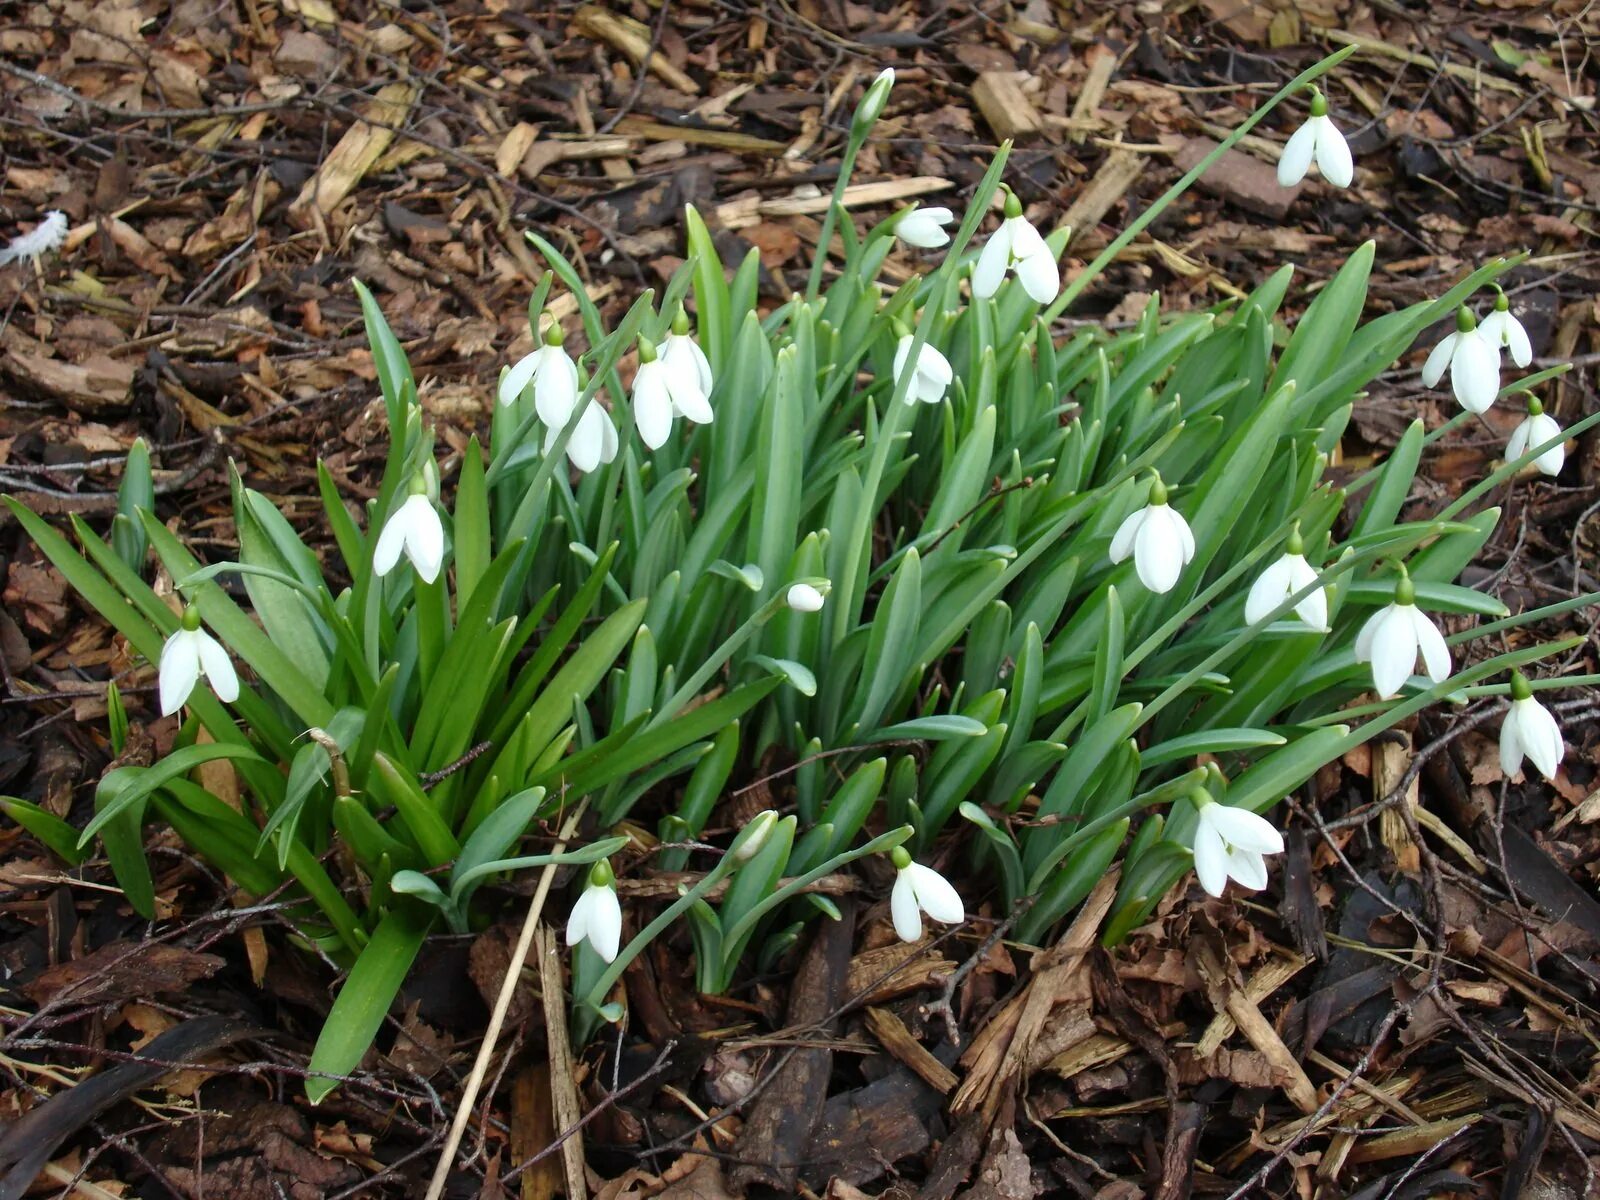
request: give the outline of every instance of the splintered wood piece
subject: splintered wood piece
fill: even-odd
[[[1148,156],[1125,150],[1113,150],[1084,189],[1073,202],[1062,221],[1073,230],[1085,231],[1094,229],[1140,176],[1149,160]]]
[[[841,202],[845,208],[888,205],[952,187],[952,181],[941,177],[920,176],[903,179],[847,186]],[[788,216],[812,214],[826,211],[831,202],[831,195],[785,197],[762,201],[755,206],[755,213],[760,216]],[[722,211],[728,205],[718,207],[719,216]]]
[[[945,1094],[954,1089],[959,1081],[957,1076],[920,1043],[910,1032],[898,1016],[890,1010],[879,1007],[868,1007],[865,1011],[865,1019],[869,1030],[889,1053],[934,1088]]]
[[[510,1151],[515,1162],[526,1162],[547,1148],[559,1133],[553,1111],[550,1067],[546,1062],[526,1067],[517,1073],[513,1082]],[[563,1191],[563,1167],[557,1156],[551,1155],[541,1159],[521,1174],[521,1200],[552,1200]]]
[[[1019,139],[1040,133],[1044,127],[1039,115],[1022,91],[1020,84],[1027,76],[1019,72],[987,71],[979,74],[972,87],[973,97],[987,122],[999,139]]]
[[[1372,787],[1374,801],[1386,799],[1400,784],[1410,763],[1409,739],[1401,732],[1402,741],[1383,739],[1374,744],[1372,762]],[[1380,815],[1380,838],[1393,857],[1398,869],[1407,874],[1416,874],[1421,870],[1420,853],[1410,834],[1404,815],[1396,805],[1390,805]],[[1415,810],[1418,798],[1418,780],[1414,777],[1407,785],[1398,803]]]
[[[361,118],[341,138],[315,173],[308,179],[287,213],[289,223],[299,230],[315,230],[379,160],[396,137],[396,130],[404,125],[416,93],[410,84],[396,83],[383,87],[374,98],[360,108]]]
[[[722,149],[735,153],[782,155],[787,148],[785,143],[758,137],[734,130],[716,129],[674,124],[631,115],[618,122],[616,133],[648,141],[673,141]]]
[[[933,939],[925,937],[916,943],[897,943],[862,952],[851,960],[844,993],[868,1004],[875,1004],[943,982],[957,966],[953,961],[929,950]]]
[[[1196,183],[1197,187],[1232,204],[1275,221],[1282,221],[1305,186],[1303,182],[1286,188],[1278,184],[1276,163],[1278,147],[1268,144],[1264,152],[1269,162],[1236,149],[1227,150]],[[1189,172],[1219,146],[1218,142],[1206,137],[1192,137],[1183,141],[1173,160],[1179,170]]]
[[[670,62],[659,52],[651,53],[651,31],[639,22],[596,5],[586,4],[577,9],[572,21],[572,28],[578,32],[606,42],[626,56],[636,67],[650,70],[671,87],[690,95],[698,94],[699,89],[694,80]]]
[[[1195,947],[1195,965],[1206,985],[1206,991],[1219,1012],[1226,1011],[1249,1043],[1263,1055],[1283,1079],[1282,1090],[1303,1113],[1313,1113],[1319,1106],[1316,1089],[1300,1064],[1243,986],[1234,979],[1218,948],[1208,940],[1203,940]],[[1219,995],[1224,1003],[1217,1004]]]
[[[1245,985],[1245,993],[1252,1003],[1259,1005],[1308,965],[1308,959],[1285,953],[1275,956],[1250,976]],[[1194,1046],[1194,1054],[1199,1058],[1206,1058],[1215,1053],[1236,1030],[1237,1026],[1231,1015],[1225,1011],[1215,1015]]]
[[[571,1200],[585,1200],[588,1195],[582,1134],[578,1126],[582,1115],[573,1068],[566,1018],[565,982],[562,977],[562,953],[553,928],[541,923],[535,933],[535,954],[540,978],[549,1060],[550,1097],[555,1127],[561,1132],[574,1131],[561,1143],[560,1156],[567,1197]]]
[[[520,122],[507,132],[496,151],[495,162],[496,169],[501,176],[512,177],[517,168],[522,162],[537,138],[539,131],[539,126],[526,122]]]
[[[1103,45],[1096,44],[1088,53],[1089,70],[1069,116],[1069,140],[1080,145],[1097,121],[1096,114],[1118,62],[1118,55]]]

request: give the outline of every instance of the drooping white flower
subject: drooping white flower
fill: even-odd
[[[622,924],[622,914],[615,886],[615,876],[608,862],[603,859],[592,867],[584,890],[572,907],[566,929],[566,944],[571,947],[586,939],[601,958],[608,963],[614,961],[619,950]]]
[[[396,566],[403,551],[423,581],[430,584],[438,578],[444,555],[444,534],[440,518],[419,480],[413,492],[385,523],[374,550],[373,569],[379,577],[385,576]]]
[[[972,274],[972,290],[975,297],[982,299],[995,296],[1008,270],[1013,270],[1025,291],[1038,304],[1048,304],[1055,299],[1059,290],[1060,277],[1055,258],[1043,236],[1024,217],[1020,201],[1008,189],[1002,225],[985,245]]]
[[[824,604],[824,596],[815,586],[801,583],[792,585],[786,593],[785,602],[791,610],[803,613],[813,613],[821,610]]]
[[[946,207],[912,207],[895,222],[894,234],[903,244],[924,249],[937,249],[949,243],[950,235],[943,227],[952,223],[954,219],[952,211]]]
[[[1146,588],[1155,593],[1166,593],[1174,587],[1183,569],[1195,556],[1195,543],[1187,521],[1167,504],[1167,490],[1158,475],[1151,483],[1147,506],[1129,515],[1114,534],[1110,549],[1110,559],[1114,564],[1123,562],[1131,555],[1134,559],[1137,575]]]
[[[905,391],[904,400],[909,406],[919,401],[932,404],[941,402],[953,379],[953,371],[947,359],[937,348],[925,342],[918,352],[913,375]],[[898,340],[893,369],[897,386],[907,369],[914,338],[910,332],[903,332]]]
[[[1290,187],[1302,181],[1314,160],[1324,180],[1337,187],[1346,188],[1353,182],[1353,161],[1347,141],[1329,117],[1327,101],[1320,91],[1313,86],[1309,117],[1291,137],[1283,149],[1278,166],[1279,186]]]
[[[922,935],[922,913],[944,924],[960,924],[965,918],[964,906],[959,895],[951,884],[933,869],[914,862],[904,848],[896,847],[891,853],[891,859],[897,869],[897,876],[891,892],[891,913],[896,934],[905,942],[916,942]]]
[[[1546,779],[1553,779],[1564,756],[1564,744],[1560,727],[1552,714],[1535,699],[1525,677],[1519,671],[1513,671],[1511,682],[1512,700],[1501,727],[1499,755],[1502,772],[1509,779],[1521,771],[1525,755]]]
[[[57,210],[50,210],[33,229],[14,238],[4,248],[0,248],[0,266],[25,259],[36,260],[61,246],[69,229],[69,223],[65,214]]]
[[[577,365],[563,347],[564,337],[559,323],[553,322],[542,345],[513,365],[502,377],[498,391],[499,404],[510,405],[533,383],[535,408],[540,420],[548,428],[561,429],[570,419],[580,394]]]
[[[231,703],[239,697],[239,685],[236,672],[226,651],[217,640],[202,628],[198,610],[191,605],[183,613],[180,628],[166,640],[161,653],[158,669],[160,706],[163,717],[177,712],[187,701],[200,678],[205,677],[220,700]]]
[[[1491,407],[1500,389],[1498,352],[1480,334],[1469,310],[1463,305],[1457,310],[1457,329],[1439,342],[1425,362],[1420,376],[1425,387],[1437,386],[1448,366],[1454,396],[1465,410],[1480,414]]]
[[[1260,890],[1268,884],[1265,855],[1280,853],[1285,849],[1282,835],[1267,820],[1248,810],[1218,803],[1202,788],[1191,797],[1199,810],[1193,849],[1194,864],[1199,881],[1206,892],[1215,897],[1222,896],[1230,878],[1251,890]]]
[[[1443,682],[1451,673],[1450,653],[1441,633],[1428,617],[1416,607],[1414,584],[1403,574],[1396,585],[1394,602],[1370,617],[1359,633],[1355,646],[1355,661],[1371,663],[1375,690],[1384,700],[1396,695],[1413,673],[1420,653],[1427,677],[1434,683]]]
[[[698,424],[711,423],[713,415],[708,399],[701,387],[698,364],[680,355],[673,364],[657,355],[655,346],[642,337],[639,342],[640,363],[634,379],[632,397],[634,419],[642,440],[652,452],[665,443],[670,434],[674,417],[682,416]]]
[[[1315,582],[1317,574],[1304,557],[1303,543],[1297,527],[1291,533],[1285,547],[1285,553],[1256,579],[1248,594],[1245,611],[1246,623],[1253,625],[1259,623],[1292,595]],[[1293,610],[1308,627],[1325,633],[1328,629],[1326,589],[1319,587],[1300,600]]]
[[[1508,461],[1520,458],[1531,449],[1543,444],[1561,433],[1561,427],[1555,419],[1546,414],[1540,401],[1529,393],[1528,400],[1528,415],[1513,432],[1508,442],[1506,456]],[[1532,460],[1534,466],[1545,475],[1553,477],[1558,476],[1565,462],[1565,442],[1558,442]]]
[[[1531,343],[1522,324],[1510,311],[1509,300],[1501,289],[1495,288],[1497,295],[1493,310],[1478,324],[1478,334],[1498,352],[1509,349],[1511,360],[1519,368],[1528,366],[1532,360],[1532,350]]]
[[[700,393],[708,399],[712,393],[714,381],[710,362],[702,349],[690,335],[687,315],[680,305],[673,322],[671,331],[660,348],[660,358],[673,373],[696,379]]]
[[[567,457],[578,470],[586,474],[595,471],[600,464],[614,461],[619,451],[619,439],[614,422],[597,397],[593,397],[586,406],[566,446]],[[563,426],[547,426],[542,448],[546,456],[551,452]]]

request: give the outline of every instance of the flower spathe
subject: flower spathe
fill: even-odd
[[[1427,677],[1434,683],[1442,682],[1450,676],[1451,664],[1449,650],[1440,631],[1415,604],[1415,590],[1409,578],[1402,576],[1396,586],[1394,601],[1369,618],[1358,635],[1354,649],[1356,661],[1371,664],[1374,686],[1380,697],[1387,699],[1396,695],[1413,673],[1420,654]]]
[[[615,876],[608,862],[601,860],[591,870],[584,890],[572,907],[566,929],[566,943],[570,948],[585,940],[606,963],[614,962],[620,947],[622,914],[615,886]]]
[[[1508,461],[1520,458],[1530,450],[1560,435],[1562,429],[1557,421],[1544,412],[1541,402],[1531,395],[1528,398],[1528,415],[1513,432],[1507,444],[1506,457]],[[1542,473],[1551,477],[1558,476],[1565,462],[1565,442],[1558,442],[1534,458],[1533,465]]]
[[[1194,867],[1202,888],[1213,897],[1222,896],[1230,879],[1251,890],[1261,890],[1268,884],[1265,855],[1280,853],[1285,849],[1282,835],[1266,819],[1245,809],[1227,806],[1216,801],[1203,789],[1198,789],[1191,797],[1199,810],[1193,848]]]
[[[1532,360],[1532,349],[1530,340],[1520,321],[1510,312],[1509,301],[1503,291],[1497,287],[1494,307],[1478,326],[1479,336],[1498,352],[1508,350],[1513,363],[1519,368],[1529,366]]]
[[[444,555],[444,534],[440,517],[425,492],[425,486],[419,478],[413,486],[413,492],[385,523],[374,550],[373,569],[379,577],[385,576],[396,566],[403,551],[423,581],[430,584],[438,578]]]
[[[1007,271],[1013,270],[1026,293],[1038,304],[1049,304],[1059,293],[1060,279],[1054,255],[1044,238],[1023,214],[1020,202],[1008,189],[1005,203],[1003,223],[983,248],[972,274],[972,294],[979,299],[990,298],[997,293]]]
[[[953,371],[947,359],[937,348],[926,342],[919,349],[912,377],[905,390],[904,400],[909,406],[920,400],[925,403],[936,404],[941,402],[953,379]],[[910,332],[903,332],[898,340],[893,369],[897,387],[907,369],[914,338]]]
[[[698,363],[691,357],[679,355],[672,363],[657,355],[655,346],[642,337],[639,344],[641,361],[634,379],[632,397],[634,419],[642,441],[652,451],[660,448],[669,438],[674,417],[681,416],[697,424],[709,424],[714,418],[707,396],[702,389]]]
[[[916,942],[922,935],[922,914],[944,924],[960,924],[965,918],[964,905],[954,887],[935,870],[914,862],[904,848],[896,847],[891,853],[891,859],[898,871],[891,893],[891,913],[896,934],[906,943]]]
[[[1457,329],[1438,343],[1426,360],[1420,376],[1425,387],[1437,386],[1448,367],[1454,396],[1465,410],[1480,414],[1491,407],[1500,389],[1498,351],[1481,335],[1469,310],[1463,305],[1457,310]]]
[[[1564,743],[1559,725],[1553,715],[1535,699],[1525,677],[1519,672],[1513,671],[1511,683],[1511,703],[1500,729],[1499,758],[1503,774],[1509,778],[1519,774],[1525,756],[1546,779],[1554,779],[1564,755]]]
[[[1256,625],[1293,595],[1316,581],[1317,574],[1304,557],[1302,540],[1297,529],[1289,537],[1284,554],[1261,574],[1253,584],[1247,597],[1245,615],[1247,624]],[[1327,589],[1318,587],[1296,603],[1293,611],[1310,628],[1323,632],[1328,631]]]
[[[162,716],[176,713],[188,700],[199,680],[204,677],[220,700],[231,703],[239,697],[239,684],[236,671],[226,651],[216,639],[202,628],[198,610],[191,605],[183,613],[179,630],[170,635],[163,646],[158,666],[159,696]]]
[[[913,207],[903,214],[894,224],[894,236],[904,244],[923,249],[936,249],[945,246],[951,239],[944,227],[954,222],[954,215],[948,207]]]
[[[824,595],[819,589],[809,584],[799,583],[791,586],[786,593],[785,602],[791,610],[802,613],[813,613],[821,610],[824,605]]]
[[[1278,181],[1284,188],[1302,182],[1314,160],[1324,180],[1337,187],[1349,187],[1353,180],[1353,160],[1347,141],[1330,118],[1326,99],[1318,89],[1313,88],[1309,117],[1290,138],[1283,149],[1278,166]]]
[[[1125,518],[1113,537],[1109,557],[1114,564],[1124,562],[1131,554],[1139,580],[1151,591],[1160,594],[1170,591],[1176,584],[1182,570],[1195,556],[1195,542],[1187,521],[1167,504],[1167,490],[1158,475],[1151,484],[1148,504]]]

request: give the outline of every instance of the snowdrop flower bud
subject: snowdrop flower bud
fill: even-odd
[[[569,421],[579,398],[577,365],[563,348],[564,336],[560,324],[553,320],[541,346],[520,360],[503,375],[498,390],[499,404],[510,405],[533,383],[535,407],[540,420],[547,428],[560,429]]]
[[[1443,338],[1426,359],[1421,375],[1424,386],[1431,388],[1438,384],[1448,365],[1454,397],[1468,412],[1481,413],[1491,407],[1499,391],[1499,357],[1497,351],[1480,334],[1470,311],[1463,305],[1458,308],[1456,331]]]
[[[1496,350],[1497,354],[1503,349],[1509,349],[1511,358],[1517,367],[1526,367],[1532,362],[1532,348],[1527,333],[1518,319],[1510,312],[1509,301],[1504,292],[1496,285],[1496,299],[1493,309],[1478,326],[1478,334]]]
[[[410,495],[385,523],[374,550],[373,569],[377,576],[385,576],[397,565],[403,549],[422,581],[431,584],[437,579],[443,562],[444,538],[442,523],[436,510],[426,494],[426,483],[420,473],[413,481]]]
[[[32,230],[11,240],[6,247],[0,249],[0,266],[25,259],[35,262],[45,254],[58,249],[64,242],[69,226],[67,216],[58,210],[50,210]]]
[[[1295,186],[1305,177],[1314,159],[1319,170],[1325,180],[1336,187],[1346,188],[1353,182],[1353,161],[1346,139],[1329,118],[1327,101],[1319,89],[1313,87],[1309,118],[1290,138],[1283,150],[1278,167],[1278,180],[1281,187]]]
[[[1285,553],[1256,579],[1248,594],[1245,612],[1246,622],[1253,625],[1265,620],[1270,613],[1295,593],[1315,582],[1317,573],[1305,560],[1303,542],[1296,523],[1285,545]],[[1326,589],[1320,587],[1300,600],[1293,610],[1304,623],[1313,629],[1324,632],[1328,630]]]
[[[1264,855],[1280,853],[1285,849],[1282,836],[1267,820],[1248,810],[1218,803],[1206,789],[1198,787],[1189,797],[1199,811],[1193,849],[1194,864],[1199,881],[1206,892],[1215,897],[1222,896],[1230,878],[1251,890],[1261,890],[1268,882]]]
[[[698,424],[711,423],[713,416],[707,397],[702,390],[697,363],[680,355],[673,364],[658,356],[655,346],[646,338],[640,337],[639,344],[640,364],[634,379],[632,398],[635,424],[645,445],[653,451],[663,445],[669,437],[674,417],[682,416]]]
[[[941,402],[953,379],[953,371],[948,361],[941,352],[929,343],[924,343],[918,352],[913,375],[905,391],[904,400],[909,406],[920,400],[926,403],[936,404]],[[895,381],[897,385],[905,374],[914,340],[912,333],[902,324],[896,322],[898,341],[893,367]]]
[[[1355,661],[1371,663],[1375,690],[1384,700],[1396,695],[1412,674],[1420,653],[1428,678],[1435,683],[1443,682],[1451,673],[1450,653],[1442,635],[1432,621],[1415,606],[1415,588],[1403,569],[1395,588],[1394,601],[1370,618],[1359,632],[1355,647]]]
[[[1532,448],[1543,444],[1561,433],[1561,428],[1555,420],[1544,412],[1542,403],[1529,393],[1527,403],[1528,415],[1513,432],[1508,442],[1506,456],[1507,461],[1520,458]],[[1553,477],[1559,475],[1565,461],[1565,443],[1559,442],[1533,459],[1534,466],[1545,475]]]
[[[801,583],[789,587],[784,600],[791,610],[802,613],[813,613],[821,610],[824,604],[824,594],[812,585]]]
[[[616,890],[614,873],[607,860],[602,859],[591,868],[585,889],[571,909],[566,930],[566,943],[571,948],[585,939],[607,964],[615,960],[620,946],[622,915]]]
[[[944,924],[958,924],[965,920],[964,906],[959,895],[950,883],[933,869],[914,862],[904,847],[895,847],[891,852],[891,860],[898,873],[891,892],[891,913],[895,930],[903,942],[916,942],[922,935],[922,913]]]
[[[863,138],[882,114],[895,81],[894,68],[884,68],[869,86],[853,117],[852,124],[852,137]]]
[[[759,813],[750,821],[736,838],[729,852],[735,863],[741,865],[748,862],[756,856],[765,844],[779,819],[776,811],[769,809]]]
[[[1513,671],[1511,679],[1511,704],[1501,726],[1499,755],[1502,772],[1507,777],[1513,777],[1521,771],[1525,755],[1546,779],[1554,778],[1564,755],[1564,745],[1560,728],[1552,714],[1534,698],[1527,680],[1519,671]]]
[[[894,234],[903,244],[924,249],[935,249],[949,244],[950,236],[943,227],[953,222],[954,216],[951,210],[945,207],[933,207],[923,208],[912,206],[894,224]]]
[[[159,696],[163,717],[175,713],[186,703],[199,679],[205,677],[220,700],[231,703],[239,697],[239,685],[236,672],[226,652],[219,642],[202,628],[199,610],[191,605],[182,614],[180,628],[165,641],[158,664]]]
[[[996,294],[1008,270],[1013,270],[1025,291],[1038,304],[1048,304],[1055,299],[1059,290],[1059,273],[1054,256],[1043,236],[1024,218],[1021,203],[1012,191],[1007,188],[1003,223],[984,246],[972,274],[972,291],[975,298],[986,299]]]
[[[708,358],[689,334],[688,316],[680,305],[672,323],[671,331],[662,344],[660,357],[673,375],[694,379],[702,396],[709,398],[713,389],[713,374]],[[705,410],[709,415],[710,411],[708,404]]]
[[[1167,504],[1167,489],[1156,474],[1150,486],[1147,506],[1129,515],[1115,533],[1110,550],[1111,563],[1122,563],[1132,554],[1138,578],[1151,591],[1160,594],[1170,591],[1175,585],[1182,570],[1194,557],[1195,545],[1192,533],[1185,519]]]

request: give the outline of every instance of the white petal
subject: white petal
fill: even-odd
[[[1415,630],[1416,640],[1429,678],[1437,684],[1449,678],[1451,670],[1451,660],[1449,650],[1441,633],[1429,617],[1413,605],[1411,611],[1411,622]]]
[[[1170,520],[1171,508],[1165,505],[1150,506],[1148,517],[1135,538],[1134,555],[1137,574],[1146,587],[1153,592],[1163,595],[1175,586],[1182,571],[1184,546],[1176,528]]]
[[[807,584],[794,584],[786,592],[786,604],[792,610],[804,613],[813,613],[819,611],[824,605],[824,596],[814,587]]]
[[[1303,180],[1311,164],[1316,148],[1316,129],[1313,121],[1307,120],[1290,138],[1283,149],[1278,166],[1278,183],[1284,187],[1292,187]]]
[[[200,674],[201,664],[194,631],[180,630],[169,637],[162,650],[158,667],[160,704],[163,716],[171,715],[181,708],[192,692]]]
[[[1228,858],[1228,873],[1234,880],[1247,889],[1259,891],[1267,886],[1268,878],[1265,862],[1261,854],[1243,849],[1235,849],[1230,852]]]
[[[1531,363],[1533,355],[1530,341],[1523,325],[1513,316],[1508,313],[1505,325],[1506,339],[1514,364],[1519,367],[1527,367]]]
[[[984,299],[994,296],[1002,283],[1009,264],[1012,237],[1010,222],[1005,222],[988,241],[981,252],[972,275],[972,293],[975,298]]]
[[[1508,778],[1515,777],[1521,770],[1524,755],[1520,731],[1519,713],[1515,701],[1503,720],[1499,740],[1499,760],[1502,774]]]
[[[695,341],[688,335],[671,334],[666,339],[662,353],[663,360],[668,362],[674,372],[684,372],[692,375],[702,393],[709,397],[713,387],[713,378],[709,360]]]
[[[203,630],[194,632],[195,644],[202,671],[218,698],[227,703],[236,701],[239,694],[239,685],[236,671],[226,651],[218,641]]]
[[[1264,621],[1271,612],[1288,597],[1292,589],[1291,578],[1292,556],[1284,555],[1268,567],[1254,582],[1247,597],[1245,616],[1247,624],[1254,625]]]
[[[1196,549],[1192,531],[1186,519],[1181,513],[1169,506],[1167,510],[1169,521],[1179,540],[1182,550],[1182,561],[1185,566],[1192,561],[1195,555]]]
[[[1452,389],[1457,400],[1470,412],[1481,413],[1491,407],[1499,391],[1499,362],[1497,353],[1479,337],[1459,337],[1451,358]]]
[[[1132,553],[1136,537],[1146,518],[1150,508],[1143,507],[1128,515],[1123,521],[1114,535],[1110,549],[1110,559],[1113,564],[1122,563]]]
[[[509,405],[517,399],[533,379],[539,365],[541,352],[536,350],[518,361],[502,376],[498,391],[498,402],[502,405]]]
[[[571,908],[565,934],[566,944],[571,947],[588,937],[592,910],[595,903],[593,896],[594,889],[586,886]]]
[[[930,344],[924,344],[919,354],[918,373],[942,387],[948,387],[953,380],[953,371],[946,357],[935,347]]]
[[[603,448],[604,424],[609,421],[597,399],[591,399],[567,443],[567,457],[582,472],[586,474],[595,470],[600,463]]]
[[[1440,341],[1430,353],[1421,371],[1421,381],[1425,387],[1432,388],[1438,384],[1451,360],[1455,345],[1460,338],[1458,333],[1452,332]]]
[[[1228,806],[1221,803],[1210,803],[1201,809],[1201,820],[1211,824],[1230,846],[1258,853],[1281,853],[1285,847],[1281,834],[1268,820],[1246,809]]]
[[[592,897],[588,915],[587,932],[591,946],[604,961],[609,963],[615,960],[620,946],[622,915],[616,890],[609,886],[591,886],[586,889],[586,895]]]
[[[1017,276],[1027,294],[1037,303],[1042,305],[1052,303],[1059,292],[1060,276],[1055,259],[1045,245],[1040,251],[1019,260],[1016,267]]]
[[[1328,116],[1312,119],[1316,126],[1315,156],[1318,167],[1327,182],[1341,188],[1349,187],[1353,180],[1353,162],[1347,141]]]
[[[1371,662],[1373,643],[1377,630],[1382,624],[1393,605],[1391,604],[1370,617],[1359,632],[1354,647],[1354,656],[1357,663]]]
[[[1557,443],[1537,457],[1534,461],[1536,468],[1548,476],[1554,477],[1560,474],[1565,458],[1565,442]],[[1541,414],[1532,419],[1538,432],[1530,433],[1529,443],[1534,446],[1542,444],[1547,440],[1560,434],[1559,424],[1545,414]]]
[[[609,413],[597,403],[593,403],[585,420],[591,419],[601,432],[601,461],[609,464],[616,459],[620,444],[616,428]]]
[[[671,401],[664,381],[661,376],[662,365],[657,361],[641,365],[636,376],[633,393],[634,418],[642,441],[652,452],[664,444],[670,434],[672,421]]]
[[[579,399],[577,368],[573,360],[560,347],[548,346],[542,351],[543,359],[535,380],[535,408],[540,418],[547,426],[560,429],[569,421]]]
[[[1371,643],[1371,661],[1375,689],[1382,698],[1389,698],[1397,694],[1413,673],[1417,654],[1417,635],[1409,611],[1414,606],[1390,605],[1381,615]]]
[[[1048,254],[1048,247],[1043,237],[1033,225],[1024,217],[1020,216],[1008,219],[1007,224],[1011,229],[1011,238],[1009,248],[1009,254],[1012,260],[1020,264],[1021,260],[1033,258],[1042,254]]]
[[[403,505],[393,513],[383,527],[374,551],[373,568],[378,577],[386,576],[397,564],[406,540],[407,528],[407,506]]]
[[[442,523],[437,512],[425,495],[413,495],[404,507],[412,511],[406,530],[406,550],[419,576],[427,583],[433,583],[438,577],[444,554],[444,537]]]
[[[1527,755],[1546,779],[1553,779],[1558,771],[1564,752],[1564,743],[1559,725],[1551,713],[1532,699],[1522,702],[1529,705],[1521,725],[1523,740]]]
[[[913,880],[906,870],[901,870],[897,874],[891,893],[891,913],[896,933],[904,943],[916,942],[922,935],[921,911],[918,903]]]
[[[713,411],[704,393],[700,390],[697,374],[688,374],[669,379],[669,393],[673,407],[677,414],[696,424],[711,424],[714,418]]]
[[[1516,427],[1508,441],[1505,458],[1509,461],[1518,459],[1534,445],[1538,444],[1533,435],[1535,430],[1534,417],[1528,416]]]
[[[1317,587],[1296,605],[1295,610],[1305,624],[1314,629],[1328,631],[1326,588]],[[1317,578],[1317,571],[1301,556],[1292,556],[1294,560],[1291,564],[1290,589],[1291,594],[1315,583]]]
[[[914,339],[908,334],[902,336],[898,341],[893,364],[893,376],[897,388],[904,373]],[[905,403],[914,403],[916,390],[913,379],[912,385],[908,386],[905,397]]]
[[[913,890],[919,907],[936,921],[947,924],[960,924],[965,918],[964,905],[957,891],[942,875],[932,869],[913,862],[902,873],[911,875]]]
[[[1507,344],[1507,335],[1505,327],[1509,319],[1510,313],[1495,309],[1480,319],[1475,332],[1497,350]]]
[[[1196,827],[1193,855],[1196,873],[1203,890],[1215,897],[1220,897],[1225,892],[1228,876],[1228,854],[1220,835],[1212,825],[1203,821]]]

